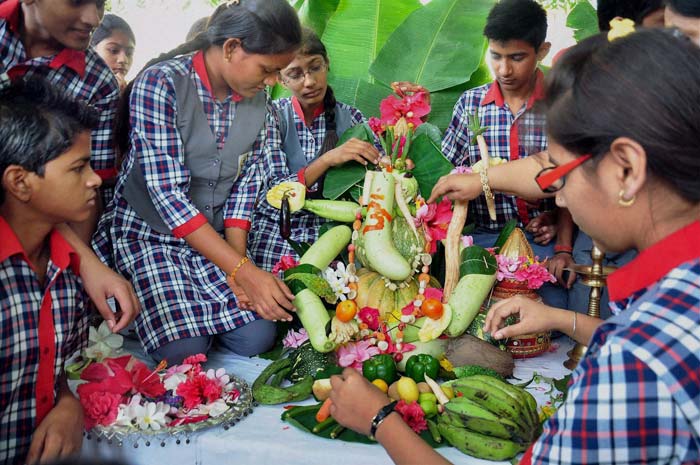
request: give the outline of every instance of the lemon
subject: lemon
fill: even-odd
[[[378,378],[374,380],[371,383],[377,387],[385,393],[387,393],[389,388],[387,384],[383,379]]]
[[[416,382],[412,378],[408,377],[401,377],[397,382],[397,388],[400,399],[404,400],[407,403],[416,402],[419,398],[420,393]]]
[[[449,304],[443,304],[443,313],[441,317],[435,320],[427,317],[418,333],[419,340],[422,342],[428,342],[438,338],[448,327],[452,318],[452,311]]]

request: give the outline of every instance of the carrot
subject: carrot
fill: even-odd
[[[316,420],[320,423],[326,420],[330,415],[330,409],[332,402],[330,398],[327,398],[322,405],[318,411],[315,416]]]

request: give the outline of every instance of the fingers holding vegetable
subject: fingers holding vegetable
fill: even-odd
[[[331,377],[331,383],[332,389],[330,395],[331,402],[330,413],[341,425],[348,427],[361,434],[367,435],[370,431],[371,421],[380,408],[389,403],[390,399],[377,387],[373,385],[358,372],[351,368],[346,368],[341,375],[335,375]],[[357,401],[362,398],[362,402]]]
[[[529,298],[521,296],[516,296],[495,303],[490,309],[484,322],[484,332],[491,333],[495,339],[499,339],[546,331],[552,329],[552,312],[561,311],[565,311],[550,307]],[[516,323],[508,326],[504,326],[507,318],[512,315],[518,316],[520,320]]]
[[[265,319],[274,320],[291,321],[292,317],[288,312],[294,311],[294,307],[291,302],[294,297],[287,287],[277,278],[271,274],[263,271],[248,262],[241,269],[236,276],[236,280],[244,292],[246,296],[253,296],[251,304],[253,310]]]

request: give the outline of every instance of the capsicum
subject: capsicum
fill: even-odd
[[[363,376],[370,381],[374,381],[376,379],[383,379],[389,386],[396,378],[396,365],[393,357],[387,354],[378,354],[363,362]]]
[[[418,354],[410,357],[407,362],[405,369],[406,375],[410,377],[418,383],[425,381],[425,374],[432,378],[437,378],[440,366],[438,360],[434,357],[428,354]]]

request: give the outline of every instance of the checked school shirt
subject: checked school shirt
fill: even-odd
[[[120,94],[117,80],[110,69],[92,48],[83,52],[65,48],[55,56],[28,58],[19,35],[20,7],[19,0],[7,0],[0,4],[0,88],[7,86],[12,80],[27,76],[37,76],[42,77],[77,99],[84,101],[99,111],[100,115],[98,125],[92,132],[91,166],[103,180],[115,180],[117,172],[115,147],[113,141],[113,126]],[[104,207],[111,200],[113,188],[101,187],[100,191]]]
[[[246,116],[237,114],[238,95],[232,93],[223,101],[217,101],[213,96],[202,52],[157,63],[145,71],[136,79],[130,98],[130,116],[131,120],[130,147],[117,183],[113,204],[100,221],[93,245],[103,262],[113,263],[116,269],[131,282],[142,304],[142,311],[135,320],[136,332],[145,350],[150,353],[167,343],[184,338],[215,335],[233,330],[259,318],[256,313],[239,310],[235,296],[226,281],[225,273],[189,245],[183,238],[206,224],[207,220],[194,204],[188,194],[191,177],[185,162],[184,146],[177,124],[177,106],[175,89],[172,76],[190,76],[218,148],[223,148],[233,119]],[[133,163],[140,163],[153,203],[164,222],[173,234],[162,234],[150,227],[134,210],[122,195],[124,183]],[[265,133],[263,128],[236,182],[232,185],[231,196],[237,195],[236,186],[250,176],[250,171],[261,151]],[[234,216],[230,197],[224,207],[224,223],[227,228],[232,222],[249,220],[251,212]]]
[[[296,172],[290,172],[283,144],[283,136],[278,118],[284,117],[289,106],[293,107],[293,121],[288,121],[287,125],[293,125],[308,163],[314,161],[323,144],[326,134],[326,119],[323,107],[317,109],[311,126],[306,126],[301,106],[295,97],[272,101],[277,111],[268,114],[267,131],[267,142],[263,156],[259,161],[256,172],[263,178],[257,181],[263,186],[261,195],[254,214],[253,227],[249,232],[248,249],[256,265],[267,271],[271,270],[284,255],[291,255],[298,258],[289,244],[279,234],[279,210],[269,205],[265,199],[264,193],[270,188],[284,182],[300,182],[305,184],[304,173],[305,167]],[[314,242],[318,237],[320,228],[327,220],[309,212],[299,211],[291,215],[292,239],[299,242]],[[354,124],[363,124],[364,118],[360,111],[350,106],[337,102],[336,111],[348,112]],[[248,195],[243,194],[232,198],[242,204],[253,205],[256,201]]]
[[[23,464],[35,429],[54,406],[56,393],[56,381],[63,373],[65,361],[87,343],[87,312],[85,308],[86,298],[78,275],[79,257],[55,229],[49,236],[50,256],[44,284],[39,283],[30,263],[17,237],[4,218],[0,217],[0,324],[0,463]]]
[[[567,400],[545,425],[543,434],[534,446],[531,463],[538,464],[629,464],[633,463],[700,464],[700,242],[700,222],[694,222],[640,253],[638,257],[608,277],[611,308],[615,316],[603,322],[594,334],[586,354],[572,374]],[[527,453],[521,463],[530,463]]]
[[[453,115],[442,142],[442,153],[456,166],[471,166],[477,163],[481,158],[478,145],[470,143],[474,135],[469,129],[469,116],[478,112],[481,128],[488,128],[483,135],[491,158],[498,157],[511,161],[544,151],[547,147],[546,121],[545,115],[532,110],[533,105],[543,98],[543,73],[537,70],[535,88],[528,102],[514,115],[506,104],[497,81],[465,91],[454,106]],[[490,220],[486,201],[483,195],[469,202],[469,218],[473,220],[477,227],[493,232],[500,232],[507,222],[514,218],[518,220],[518,226],[522,227],[542,212],[538,209],[527,205],[525,201],[514,196],[495,192],[496,222]],[[553,201],[545,201],[546,207],[550,209],[554,206]]]

